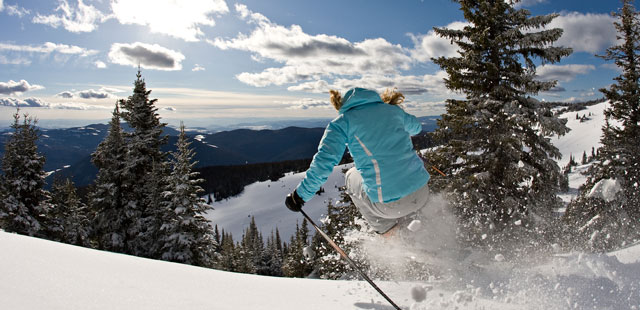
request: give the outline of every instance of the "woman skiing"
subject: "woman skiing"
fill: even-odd
[[[429,198],[429,190],[427,185],[430,175],[425,169],[423,163],[414,150],[410,137],[421,132],[422,126],[415,116],[407,113],[398,105],[403,102],[404,97],[401,93],[388,90],[383,93],[382,97],[374,91],[362,88],[353,88],[346,92],[343,99],[337,91],[331,90],[331,102],[339,114],[327,127],[305,177],[293,192],[286,197],[285,204],[291,211],[300,211],[305,202],[310,200],[326,181],[333,168],[341,159],[347,146],[356,165],[345,174],[347,192],[362,215],[377,233],[391,235],[399,220],[416,212],[426,205]]]

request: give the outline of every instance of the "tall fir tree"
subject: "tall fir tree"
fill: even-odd
[[[162,216],[162,222],[158,243],[161,258],[165,260],[206,267],[213,267],[215,262],[217,245],[212,227],[204,215],[208,210],[213,209],[198,195],[204,191],[199,185],[203,180],[198,178],[198,172],[193,172],[193,168],[196,163],[193,159],[195,155],[194,151],[190,148],[191,142],[188,141],[183,123],[181,124],[179,137],[176,145],[177,151],[171,154],[173,158],[172,163],[173,169],[166,182],[167,184],[162,196],[165,202],[159,202],[163,205]]]
[[[166,124],[161,122],[155,106],[157,99],[148,99],[151,91],[146,89],[146,84],[139,69],[134,84],[133,94],[127,98],[119,101],[122,119],[126,121],[131,128],[132,132],[124,132],[124,138],[127,149],[123,174],[123,197],[127,215],[127,219],[135,220],[126,226],[125,251],[130,254],[158,259],[159,255],[155,250],[161,224],[161,203],[160,194],[164,190],[167,171],[166,153],[161,150],[161,146],[166,143],[167,137],[161,135]]]
[[[308,222],[304,218],[302,224],[303,225],[296,224],[296,232],[291,238],[288,251],[283,264],[283,274],[288,277],[307,277],[313,270],[313,260],[305,258],[304,253],[306,247],[309,246],[309,233]]]
[[[90,226],[90,222],[88,216],[88,208],[79,198],[75,185],[68,177],[67,179],[54,181],[51,196],[52,211],[48,215],[49,220],[57,223],[56,227],[61,227],[48,234],[50,239],[57,241],[80,246],[90,246],[89,238]]]
[[[252,217],[249,226],[246,228],[240,241],[236,247],[237,261],[238,263],[236,271],[243,273],[257,274],[260,268],[261,268],[260,263],[262,259],[263,249],[263,240],[257,228],[254,217]]]
[[[43,188],[45,175],[43,168],[46,158],[38,152],[36,143],[39,137],[39,131],[36,125],[37,121],[25,113],[21,124],[19,110],[14,115],[14,123],[10,126],[13,130],[9,139],[6,143],[2,163],[2,176],[1,174],[2,195],[0,203],[0,227],[6,231],[32,236],[46,237],[43,233],[47,231],[47,214],[51,209],[49,204],[50,194]]]
[[[530,96],[549,89],[557,82],[536,80],[535,58],[544,64],[557,62],[571,53],[571,49],[552,46],[562,35],[562,29],[544,29],[558,14],[531,17],[528,10],[514,8],[516,1],[492,0],[453,0],[458,3],[468,23],[462,30],[434,28],[435,32],[458,46],[459,57],[441,57],[432,60],[447,72],[446,85],[450,90],[466,95],[464,100],[451,99],[446,102],[446,112],[438,122],[439,127],[432,136],[445,144],[427,155],[430,162],[446,173],[447,177],[435,175],[431,182],[432,188],[446,192],[463,225],[463,237],[473,244],[496,245],[509,236],[517,238],[516,230],[524,233],[539,224],[533,220],[549,217],[553,209],[561,205],[556,193],[562,179],[562,172],[554,160],[562,155],[549,139],[551,135],[567,133],[566,120],[559,119],[545,106]]]
[[[222,229],[221,236],[222,234],[220,245],[220,252],[217,260],[216,267],[223,270],[228,271],[237,271],[236,249],[232,234],[231,233],[227,233]]]
[[[126,148],[121,125],[119,108],[116,104],[109,126],[109,133],[99,145],[92,155],[92,162],[98,169],[98,174],[89,194],[89,205],[92,212],[92,226],[91,239],[95,241],[98,249],[124,253],[127,240],[127,230],[136,219],[130,216],[134,215],[127,211],[124,198],[124,170],[126,154]]]
[[[589,170],[587,180],[581,188],[581,193],[570,205],[564,217],[572,226],[577,227],[579,243],[597,251],[609,250],[627,242],[640,238],[640,151],[640,21],[632,0],[624,0],[619,11],[613,14],[619,44],[610,47],[602,57],[606,60],[612,60],[622,72],[611,86],[600,90],[609,102],[609,106],[604,110],[605,124],[602,129],[601,146],[595,156],[596,160]],[[607,184],[613,189],[619,189],[615,195],[606,196],[601,192]]]
[[[283,257],[281,241],[280,240],[278,229],[276,228],[275,234],[273,230],[267,241],[264,254],[265,260],[265,265],[264,275],[273,276],[283,276],[282,269]]]

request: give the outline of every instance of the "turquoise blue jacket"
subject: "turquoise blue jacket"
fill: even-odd
[[[303,181],[299,184],[296,190],[299,196],[305,201],[310,200],[325,182],[335,166],[341,159],[346,147],[348,147],[356,166],[363,178],[365,191],[372,202],[391,202],[411,194],[426,184],[430,177],[422,161],[414,151],[410,136],[421,132],[422,126],[415,116],[405,112],[402,108],[384,103],[376,91],[360,88],[348,90],[343,99],[343,104],[339,111],[339,116],[330,122],[325,131],[315,155]]]

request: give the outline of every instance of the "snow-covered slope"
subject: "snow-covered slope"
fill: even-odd
[[[562,158],[557,160],[558,164],[562,168],[568,164],[572,155],[578,164],[569,175],[569,192],[558,195],[565,203],[569,203],[578,194],[578,190],[581,185],[585,183],[586,177],[583,173],[587,171],[591,164],[581,165],[582,155],[586,152],[587,156],[591,156],[592,148],[596,150],[601,146],[600,140],[602,127],[605,123],[604,112],[609,103],[607,101],[592,106],[588,106],[585,110],[574,112],[566,112],[559,117],[568,119],[567,125],[571,130],[566,135],[559,137],[555,137],[552,141],[562,154]]]
[[[289,211],[284,204],[285,196],[292,192],[304,177],[304,173],[291,173],[277,181],[267,181],[254,183],[246,187],[241,195],[212,204],[214,210],[209,211],[206,217],[213,223],[218,225],[219,229],[223,229],[227,232],[231,232],[236,240],[241,237],[244,230],[248,227],[253,215],[257,225],[265,237],[271,233],[277,227],[283,240],[288,240],[295,230],[297,221],[301,225],[302,215]],[[338,188],[344,185],[344,175],[341,170],[351,168],[352,164],[336,166],[323,187],[325,192],[316,196],[304,205],[304,209],[314,221],[320,219],[322,214],[326,214],[328,199],[335,201],[339,194]]]
[[[590,156],[592,147],[596,149],[601,146],[600,140],[602,127],[605,123],[603,110],[608,106],[608,101],[591,106],[589,106],[584,110],[576,112],[566,112],[559,117],[568,119],[567,126],[572,130],[564,136],[554,138],[552,142],[560,151],[562,155],[562,159],[558,160],[559,167],[564,167],[569,161],[572,154],[577,161],[580,162],[584,151]],[[585,120],[576,119],[576,113],[581,117],[586,116]]]
[[[109,310],[116,309],[189,309],[244,310],[267,309],[290,310],[309,309],[362,309],[393,310],[366,282],[279,278],[232,273],[140,258],[77,247],[0,231],[0,309],[22,310],[41,309],[83,309]],[[416,282],[376,282],[403,309],[419,310],[441,309],[640,309],[640,245],[608,255],[589,255],[577,253],[539,259],[534,266],[492,265],[483,266],[463,265],[448,271],[450,277]],[[416,290],[427,291],[426,300],[417,302],[411,293]]]

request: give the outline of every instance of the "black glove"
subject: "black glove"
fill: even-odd
[[[305,203],[303,199],[299,196],[295,190],[292,193],[287,195],[285,201],[285,203],[286,207],[292,211],[297,212],[301,211],[302,207]]]

